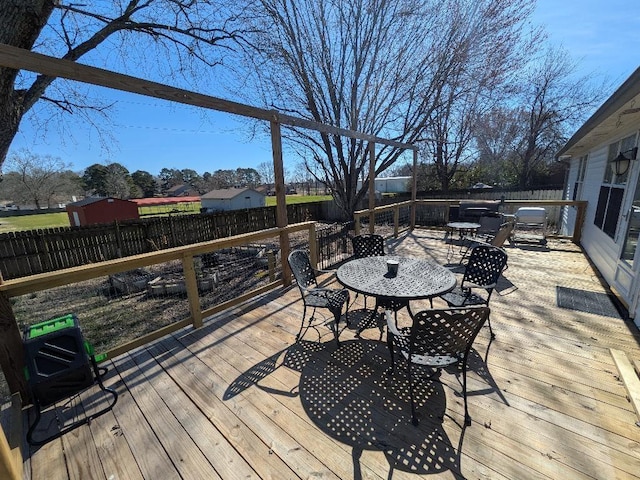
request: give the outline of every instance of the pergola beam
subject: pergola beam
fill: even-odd
[[[62,78],[136,94],[228,113],[270,122],[275,121],[283,125],[310,129],[329,134],[334,134],[406,149],[416,149],[413,145],[320,123],[270,110],[260,108],[182,89],[159,83],[90,66],[37,53],[24,49],[0,43],[0,66],[33,72],[53,77]]]

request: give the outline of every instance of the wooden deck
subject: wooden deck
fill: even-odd
[[[390,379],[384,373],[390,362],[385,344],[378,342],[379,330],[370,329],[358,340],[351,329],[341,334],[342,346],[337,349],[325,329],[320,344],[314,331],[308,332],[303,341],[293,344],[303,308],[296,287],[277,291],[207,320],[200,330],[187,329],[110,362],[106,382],[121,394],[113,410],[90,423],[27,453],[24,477],[36,479],[238,479],[242,478],[303,479],[404,479],[420,475],[431,478],[554,479],[615,479],[640,478],[640,426],[609,349],[623,350],[630,359],[640,359],[640,336],[631,322],[556,306],[556,286],[604,292],[596,274],[578,247],[567,241],[550,241],[551,251],[537,246],[508,246],[509,266],[498,294],[492,300],[492,325],[497,337],[492,343],[485,327],[475,342],[469,377],[469,409],[474,424],[463,429],[463,407],[455,372],[444,372],[437,381],[422,386],[419,428],[411,424],[406,382],[400,374]],[[397,253],[431,257],[445,264],[447,249],[440,232],[418,230],[390,243],[389,248]]]

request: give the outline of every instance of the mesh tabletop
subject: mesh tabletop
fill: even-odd
[[[421,259],[388,255],[363,258],[351,260],[337,269],[337,280],[346,287],[356,292],[375,297],[389,297],[401,299],[424,299],[440,295],[453,289],[456,284],[456,279],[453,273],[446,268],[431,261]],[[394,278],[387,273],[387,263],[390,259],[399,261],[398,273]]]

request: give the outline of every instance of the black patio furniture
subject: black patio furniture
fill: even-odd
[[[316,326],[329,324],[337,344],[339,345],[339,335],[341,331],[339,325],[342,314],[342,309],[346,304],[345,321],[349,326],[348,313],[348,308],[350,295],[347,289],[336,289],[319,287],[316,277],[317,273],[334,273],[312,268],[308,252],[301,250],[294,250],[289,255],[288,262],[300,290],[304,306],[301,326],[296,338],[297,343],[310,327],[320,334]],[[333,314],[334,318],[332,322],[327,322],[323,319],[315,319],[315,312],[317,308],[327,309]],[[306,322],[307,307],[314,308],[311,316]]]
[[[352,243],[354,255],[355,258],[361,258],[375,256],[385,256],[384,243],[384,239],[381,235],[373,234],[361,234],[363,235],[358,235],[352,238]]]
[[[494,289],[500,276],[506,267],[508,256],[502,248],[490,245],[479,245],[472,249],[465,267],[461,283],[450,291],[440,296],[451,307],[463,307],[477,305],[488,306]],[[488,323],[492,339],[495,338],[489,318]]]
[[[438,310],[432,309],[421,311],[412,316],[413,322],[411,327],[398,329],[391,316],[387,314],[387,342],[391,358],[391,373],[393,373],[397,351],[406,362],[407,377],[410,383],[410,396],[412,423],[417,426],[419,422],[417,416],[415,402],[415,387],[418,381],[414,374],[414,370],[420,367],[427,367],[435,370],[428,380],[432,379],[436,373],[449,366],[458,364],[462,364],[462,385],[465,413],[465,425],[471,425],[471,418],[468,412],[466,378],[468,357],[477,334],[489,317],[489,307],[465,307]]]
[[[422,259],[388,255],[382,256],[366,257],[352,260],[339,267],[336,273],[338,281],[344,286],[352,291],[376,298],[376,307],[372,315],[357,331],[358,336],[366,327],[375,326],[375,316],[379,308],[392,311],[396,314],[403,307],[409,308],[409,300],[430,299],[452,290],[456,284],[456,277],[450,270],[431,261]],[[389,273],[387,267],[387,260],[394,260],[398,262],[398,272],[394,275]]]
[[[485,245],[489,245],[497,247],[502,247],[507,239],[510,239],[514,229],[515,225],[513,221],[506,221],[501,224],[496,232],[492,234],[479,234],[475,236],[467,237],[463,238],[463,244],[461,252],[461,258],[460,263],[463,263],[468,256],[470,251],[477,246]]]
[[[363,258],[375,256],[385,256],[384,243],[384,239],[381,235],[373,234],[361,234],[363,235],[358,235],[352,238],[352,243],[354,258]],[[364,294],[364,308],[367,309],[367,296]],[[356,299],[358,295],[356,292]]]

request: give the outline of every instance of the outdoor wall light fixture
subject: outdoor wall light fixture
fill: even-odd
[[[635,160],[638,152],[638,146],[620,153],[619,152],[618,156],[611,161],[614,173],[617,175],[624,175],[628,171],[630,164],[631,160]],[[629,156],[625,155],[629,153]]]

